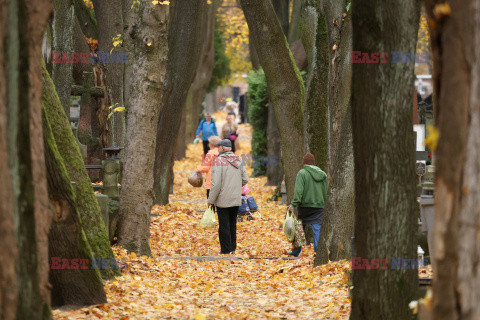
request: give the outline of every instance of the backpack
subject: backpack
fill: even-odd
[[[258,207],[253,197],[249,196],[247,199],[247,203],[250,210],[251,211],[257,211],[258,209]]]
[[[242,201],[240,206],[239,207],[238,213],[242,213],[247,212],[250,210],[248,204],[248,197],[246,196],[242,196]]]

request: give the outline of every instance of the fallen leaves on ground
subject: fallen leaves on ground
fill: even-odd
[[[134,253],[128,254],[123,248],[113,247],[123,276],[104,282],[109,303],[72,310],[53,310],[54,319],[282,319],[347,319],[350,312],[350,300],[347,289],[348,273],[351,267],[349,261],[334,262],[313,268],[313,247],[308,246],[302,250],[301,258],[296,260],[283,260],[291,246],[286,240],[280,227],[287,206],[268,200],[273,194],[274,187],[265,187],[266,177],[251,178],[249,183],[250,193],[257,202],[262,218],[237,223],[237,250],[235,255],[219,256],[218,228],[204,230],[198,225],[206,207],[206,192],[204,188],[192,188],[186,180],[201,162],[202,144],[188,146],[186,158],[175,162],[174,194],[167,206],[155,206],[152,210],[151,237],[150,241],[153,257],[137,257]],[[250,154],[249,125],[241,125],[241,147],[237,154]],[[182,260],[181,257],[193,257],[210,256],[213,261]],[[232,260],[214,260],[219,258]]]

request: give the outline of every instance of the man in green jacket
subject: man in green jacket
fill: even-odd
[[[315,165],[315,159],[312,153],[308,153],[304,156],[303,161],[304,167],[298,172],[295,184],[294,197],[288,209],[298,209],[298,218],[301,220],[304,227],[311,224],[314,236],[314,250],[317,251],[317,249],[323,215],[323,210],[325,205],[327,189],[327,174]],[[288,255],[297,256],[301,253],[301,247],[294,248]]]

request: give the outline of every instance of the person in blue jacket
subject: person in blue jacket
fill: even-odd
[[[201,121],[196,132],[196,137],[198,138],[202,137],[201,138],[203,142],[204,156],[208,153],[209,149],[209,143],[208,139],[213,136],[218,136],[217,129],[215,123],[212,119],[210,112],[206,112],[205,115],[205,119]],[[201,136],[200,137],[200,132],[202,132]]]

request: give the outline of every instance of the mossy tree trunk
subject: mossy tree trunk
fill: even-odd
[[[73,32],[75,19],[73,2],[70,0],[56,0],[54,3],[54,13],[53,40],[52,51],[59,51],[70,54],[74,51],[73,38]],[[52,63],[52,78],[62,106],[68,118],[70,118],[70,103],[72,79],[72,75],[73,63]]]
[[[301,19],[302,12],[304,11],[305,1],[307,0],[294,0],[292,6],[292,13],[290,18],[290,22],[288,30],[288,42],[291,44],[300,38],[300,31],[299,26]]]
[[[437,12],[437,6],[442,6],[436,1],[426,1],[432,24],[433,75],[435,104],[435,125],[439,131],[438,146],[434,152],[436,169],[435,192],[435,216],[432,264],[435,277],[433,284],[433,302],[432,319],[454,319],[471,320],[480,318],[480,277],[478,263],[480,259],[479,221],[480,213],[480,90],[480,52],[479,23],[480,9],[478,1],[448,1],[452,12],[446,15]]]
[[[240,0],[259,59],[261,65],[265,73],[275,111],[278,126],[280,131],[282,150],[282,160],[285,174],[288,202],[292,201],[296,175],[302,166],[303,144],[304,135],[303,120],[304,85],[289,49],[287,41],[272,5],[269,0]]]
[[[318,139],[328,142],[328,146],[322,146],[317,141],[315,145],[317,152],[321,150],[322,159],[327,162],[324,167],[329,174],[329,185],[323,223],[315,263],[317,265],[351,257],[351,240],[354,230],[354,216],[355,212],[354,167],[351,120],[351,91],[352,67],[351,62],[352,40],[352,27],[351,16],[346,9],[348,1],[324,1],[322,7],[326,17],[317,23],[322,28],[316,32],[326,29],[326,33],[320,34],[320,38],[317,42],[321,42],[322,48],[316,51],[321,51],[322,61],[317,60],[317,64],[328,65],[328,86],[323,82],[319,85],[320,95],[327,94],[327,116],[328,122],[323,124],[328,127],[326,136],[318,136],[312,131],[312,144]]]
[[[42,100],[45,106],[45,110],[47,114],[58,149],[71,180],[75,181],[76,199],[76,208],[81,217],[80,221],[86,237],[95,257],[109,259],[113,259],[114,257],[108,238],[107,230],[104,224],[99,205],[96,199],[90,180],[86,171],[82,157],[68,120],[60,103],[53,84],[47,71],[43,68],[42,81]],[[119,270],[109,269],[102,269],[101,272],[103,278],[107,279],[119,274]]]
[[[414,140],[412,128],[412,89],[414,85],[414,63],[355,63],[352,72],[352,121],[355,171],[355,248],[356,256],[362,259],[390,259],[395,256],[404,259],[416,259],[418,206],[416,200],[416,186]],[[353,50],[368,53],[397,51],[406,52],[415,52],[419,17],[419,2],[414,0],[357,0],[352,2]],[[351,319],[410,319],[412,315],[408,305],[415,297],[418,287],[418,269],[402,269],[382,270],[356,269],[353,273],[353,286]]]
[[[50,317],[50,291],[48,283],[48,232],[51,214],[48,205],[48,195],[42,135],[40,91],[41,47],[45,28],[53,7],[49,1],[18,1],[0,1],[0,48],[0,136],[0,148],[2,153],[0,163],[0,174],[2,178],[0,215],[2,219],[0,223],[0,230],[2,242],[1,256],[5,257],[0,268],[0,319],[46,319]]]
[[[49,249],[49,259],[52,263],[49,277],[52,288],[52,298],[51,302],[53,306],[72,305],[86,305],[106,303],[106,295],[104,291],[102,279],[98,269],[92,269],[90,263],[93,259],[92,251],[81,226],[80,219],[75,203],[75,197],[70,179],[55,141],[47,114],[47,109],[52,108],[46,104],[50,101],[44,101],[42,110],[43,128],[49,197],[54,219],[50,228],[48,245]],[[83,266],[77,264],[77,268],[69,269],[74,260],[89,260]],[[64,270],[62,262],[57,261],[60,270],[54,266],[53,261],[59,258],[68,260]]]
[[[150,232],[150,211],[154,201],[153,185],[154,181],[154,158],[156,141],[156,133],[166,71],[168,46],[167,31],[169,12],[169,6],[163,5],[155,5],[150,1],[141,1],[133,5],[125,0],[123,11],[127,30],[124,34],[124,45],[130,56],[136,59],[129,59],[124,72],[130,76],[125,78],[124,94],[127,113],[127,124],[124,154],[124,165],[118,225],[118,238],[119,244],[128,250],[140,255],[152,255],[149,244]]]
[[[169,27],[168,54],[168,61],[166,78],[161,102],[159,119],[157,129],[154,174],[154,184],[155,202],[161,205],[167,204],[172,179],[175,142],[181,122],[182,115],[189,89],[195,76],[201,53],[203,36],[202,32],[206,23],[207,3],[203,0],[178,0],[173,3],[172,9],[173,13]]]

